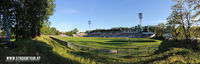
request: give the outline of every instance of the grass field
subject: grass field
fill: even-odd
[[[179,63],[199,63],[200,57],[198,52],[191,51],[193,50],[189,48],[183,48],[185,47],[178,44],[175,43],[177,42],[171,42],[164,40],[159,40],[144,38],[107,38],[86,37],[61,37],[55,36],[55,37],[64,41],[70,42],[82,45],[85,45],[91,47],[98,48],[138,48],[139,50],[139,55],[137,56],[135,56],[135,54],[128,55],[130,54],[126,53],[119,53],[118,52],[119,56],[123,56],[121,57],[109,57],[117,54],[106,54],[110,56],[101,55],[103,53],[93,53],[96,54],[101,57],[112,58],[106,60],[114,60],[113,62],[129,64],[135,63],[133,64],[142,63]],[[135,50],[123,49],[123,51],[124,52],[125,52],[124,50],[128,51],[133,51],[130,53],[134,53],[138,51],[136,50]],[[85,51],[85,53],[92,53],[92,51]],[[155,46],[154,49],[149,49],[148,47],[152,48],[150,47]],[[146,51],[150,52],[152,52],[147,54],[143,54],[141,53],[146,53]],[[128,58],[126,57],[124,56],[128,56]],[[77,50],[80,51],[82,50]],[[96,60],[98,60],[97,58]]]
[[[159,44],[163,41],[159,40],[144,38],[105,38],[89,37],[77,37],[79,38],[75,37],[55,37],[64,41],[75,43],[82,45],[84,45],[94,47],[98,47],[105,48],[103,47],[108,48],[131,48],[142,47],[152,45],[158,45],[156,46],[161,45]]]
[[[186,64],[190,63],[192,64],[196,64],[200,63],[200,52],[197,50],[190,49],[194,46],[188,47],[184,46],[179,43],[166,41],[167,40],[160,40],[141,38],[143,39],[131,38],[130,40],[131,46],[127,45],[129,44],[124,45],[120,45],[114,44],[113,45],[109,44],[103,44],[95,43],[101,48],[108,48],[106,47],[115,48],[126,48],[128,47],[133,48],[138,47],[133,45],[135,44],[139,46],[153,45],[157,44],[158,46],[156,50],[155,50],[153,54],[145,56],[139,55],[141,56],[131,56],[128,58],[110,58],[106,56],[103,56],[86,51],[77,50],[69,48],[64,45],[63,45],[57,41],[56,41],[52,39],[48,37],[50,36],[43,36],[36,39],[19,39],[21,40],[15,42],[16,46],[16,48],[9,48],[6,46],[1,46],[0,49],[0,63],[5,63],[5,57],[8,56],[41,56],[41,60],[40,62],[36,62],[34,63],[53,64],[153,64],[151,63],[160,64],[176,64],[174,63],[181,64]],[[109,43],[120,43],[115,41],[120,39],[121,43],[126,43],[128,39],[124,38],[77,38],[81,40],[76,40],[76,38],[68,37],[67,38],[61,37],[57,38],[64,39],[66,42],[68,38],[70,42],[72,42],[83,45],[78,41],[93,41],[91,40],[98,39],[94,41],[96,42]],[[84,45],[95,47],[92,43],[86,44]],[[25,62],[12,62],[16,64],[23,63]],[[151,43],[152,44],[147,44],[147,43]],[[75,39],[74,40],[74,41],[71,40]],[[133,46],[135,47],[130,47]],[[108,54],[111,55],[113,54]]]
[[[151,39],[145,38],[107,38],[89,37],[63,37],[55,36],[55,38],[61,39],[61,40],[77,44],[80,46],[73,46],[73,49],[75,49],[79,51],[83,51],[84,52],[98,55],[98,57],[100,57],[111,58],[108,60],[114,60],[116,62],[132,62],[144,60],[151,58],[150,56],[158,49],[158,47],[162,41],[160,40]],[[86,49],[83,47],[79,45],[83,45],[89,47],[89,49]],[[108,51],[114,51],[114,53],[110,52]]]

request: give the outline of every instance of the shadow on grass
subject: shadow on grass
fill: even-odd
[[[182,41],[181,43],[181,41],[177,42],[170,41],[164,40],[163,39],[160,45],[159,44],[158,51],[157,49],[151,57],[155,57],[153,56],[156,55],[162,54],[167,51],[169,51],[173,48],[182,48],[191,49],[195,49],[196,45],[190,43],[186,43]],[[171,52],[161,56],[162,57],[152,58],[148,60],[142,61],[140,61],[132,64],[142,63],[146,63],[145,64],[151,63],[155,61],[164,60],[171,56],[176,55],[185,55],[189,53],[188,51],[174,51],[172,52]]]
[[[178,55],[183,55],[188,53],[190,52],[183,51],[180,51],[176,52],[171,52],[165,55],[163,55],[160,57],[153,58],[155,57],[152,58],[151,56],[151,59],[143,61],[140,61],[133,63],[130,64],[150,64],[154,62],[155,61],[166,60],[164,59],[170,58],[168,57],[175,55],[173,54]]]
[[[123,46],[128,44],[128,42],[102,42],[90,41],[78,41],[84,43],[83,45],[93,44],[91,43],[98,45],[104,45],[111,46],[109,45],[119,46]]]
[[[132,40],[129,41],[125,40],[113,40],[111,41],[106,41],[109,42],[157,42],[153,40],[134,40],[136,41]]]
[[[73,51],[69,52],[77,56],[81,56],[82,57],[91,59],[97,62],[105,63],[108,64],[112,64],[114,62],[111,60],[117,60],[115,59],[109,58],[105,56],[98,56],[97,54],[85,52],[80,51],[72,52]]]
[[[169,51],[171,49],[169,48],[175,47],[179,44],[173,43],[175,42],[170,42],[166,40],[162,40],[161,44],[159,46],[157,51],[155,51],[155,54],[164,53],[162,52]]]
[[[12,63],[16,64],[23,63],[33,64],[37,63],[48,64],[68,64],[66,63],[75,64],[81,64],[76,61],[71,60],[63,57],[53,52],[53,51],[52,47],[47,44],[46,43],[34,40],[26,39],[27,40],[23,39],[21,39],[15,42],[16,46],[16,48],[13,48],[11,49],[7,47],[0,47],[0,63]],[[40,59],[40,61],[31,62],[27,61],[29,62],[6,62],[5,59],[6,61],[6,56],[38,56],[42,57]]]
[[[105,45],[110,46],[110,45],[122,47],[120,46],[126,46],[130,44],[130,43],[127,42],[129,41],[121,40],[113,40],[109,41],[102,42],[94,41],[78,41],[83,43],[80,44],[85,45],[91,44],[100,45]],[[143,43],[146,42],[144,43],[153,42],[157,42],[153,40],[141,41],[143,40],[139,41],[140,40],[136,41],[130,41],[128,42],[135,43],[133,42],[141,43],[139,42]]]
[[[158,49],[155,53],[155,54],[162,53],[166,51],[168,51],[172,48],[176,47],[177,48],[183,48],[190,49],[196,51],[194,50],[199,50],[198,47],[198,43],[192,43],[194,42],[188,43],[187,43],[184,41],[180,41],[176,42],[172,41],[162,40],[161,44],[159,45]]]
[[[102,45],[108,45],[121,46],[129,44],[127,43],[122,43],[116,42],[118,43],[114,42],[110,42],[108,43],[102,42],[94,42]]]

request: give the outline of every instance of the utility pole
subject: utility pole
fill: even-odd
[[[8,41],[11,45],[10,35],[8,23],[8,19],[6,13],[7,12],[4,8],[4,13],[3,17],[5,21],[6,31],[8,39]]]

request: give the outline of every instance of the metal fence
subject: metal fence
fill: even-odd
[[[94,54],[99,55],[97,56],[102,56],[112,58],[126,58],[133,57],[144,56],[148,56],[154,53],[154,50],[155,52],[158,48],[158,45],[154,45],[142,46],[143,47],[139,46],[133,46],[136,48],[110,48],[106,47],[108,48],[105,47],[91,46],[82,45],[74,43],[68,42],[63,41],[55,38],[51,37],[53,39],[60,42],[61,44],[65,45],[70,48],[75,50],[84,51]]]

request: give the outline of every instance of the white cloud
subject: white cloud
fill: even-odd
[[[67,25],[63,23],[64,24],[60,24],[51,26],[52,27],[56,27],[57,30],[58,28],[58,30],[63,32],[67,31],[67,30],[70,26],[71,25]]]
[[[166,20],[159,20],[156,22],[161,23],[166,23],[168,21]]]
[[[62,13],[71,14],[75,14],[80,13],[80,11],[75,9],[65,9],[67,10],[63,10]]]

